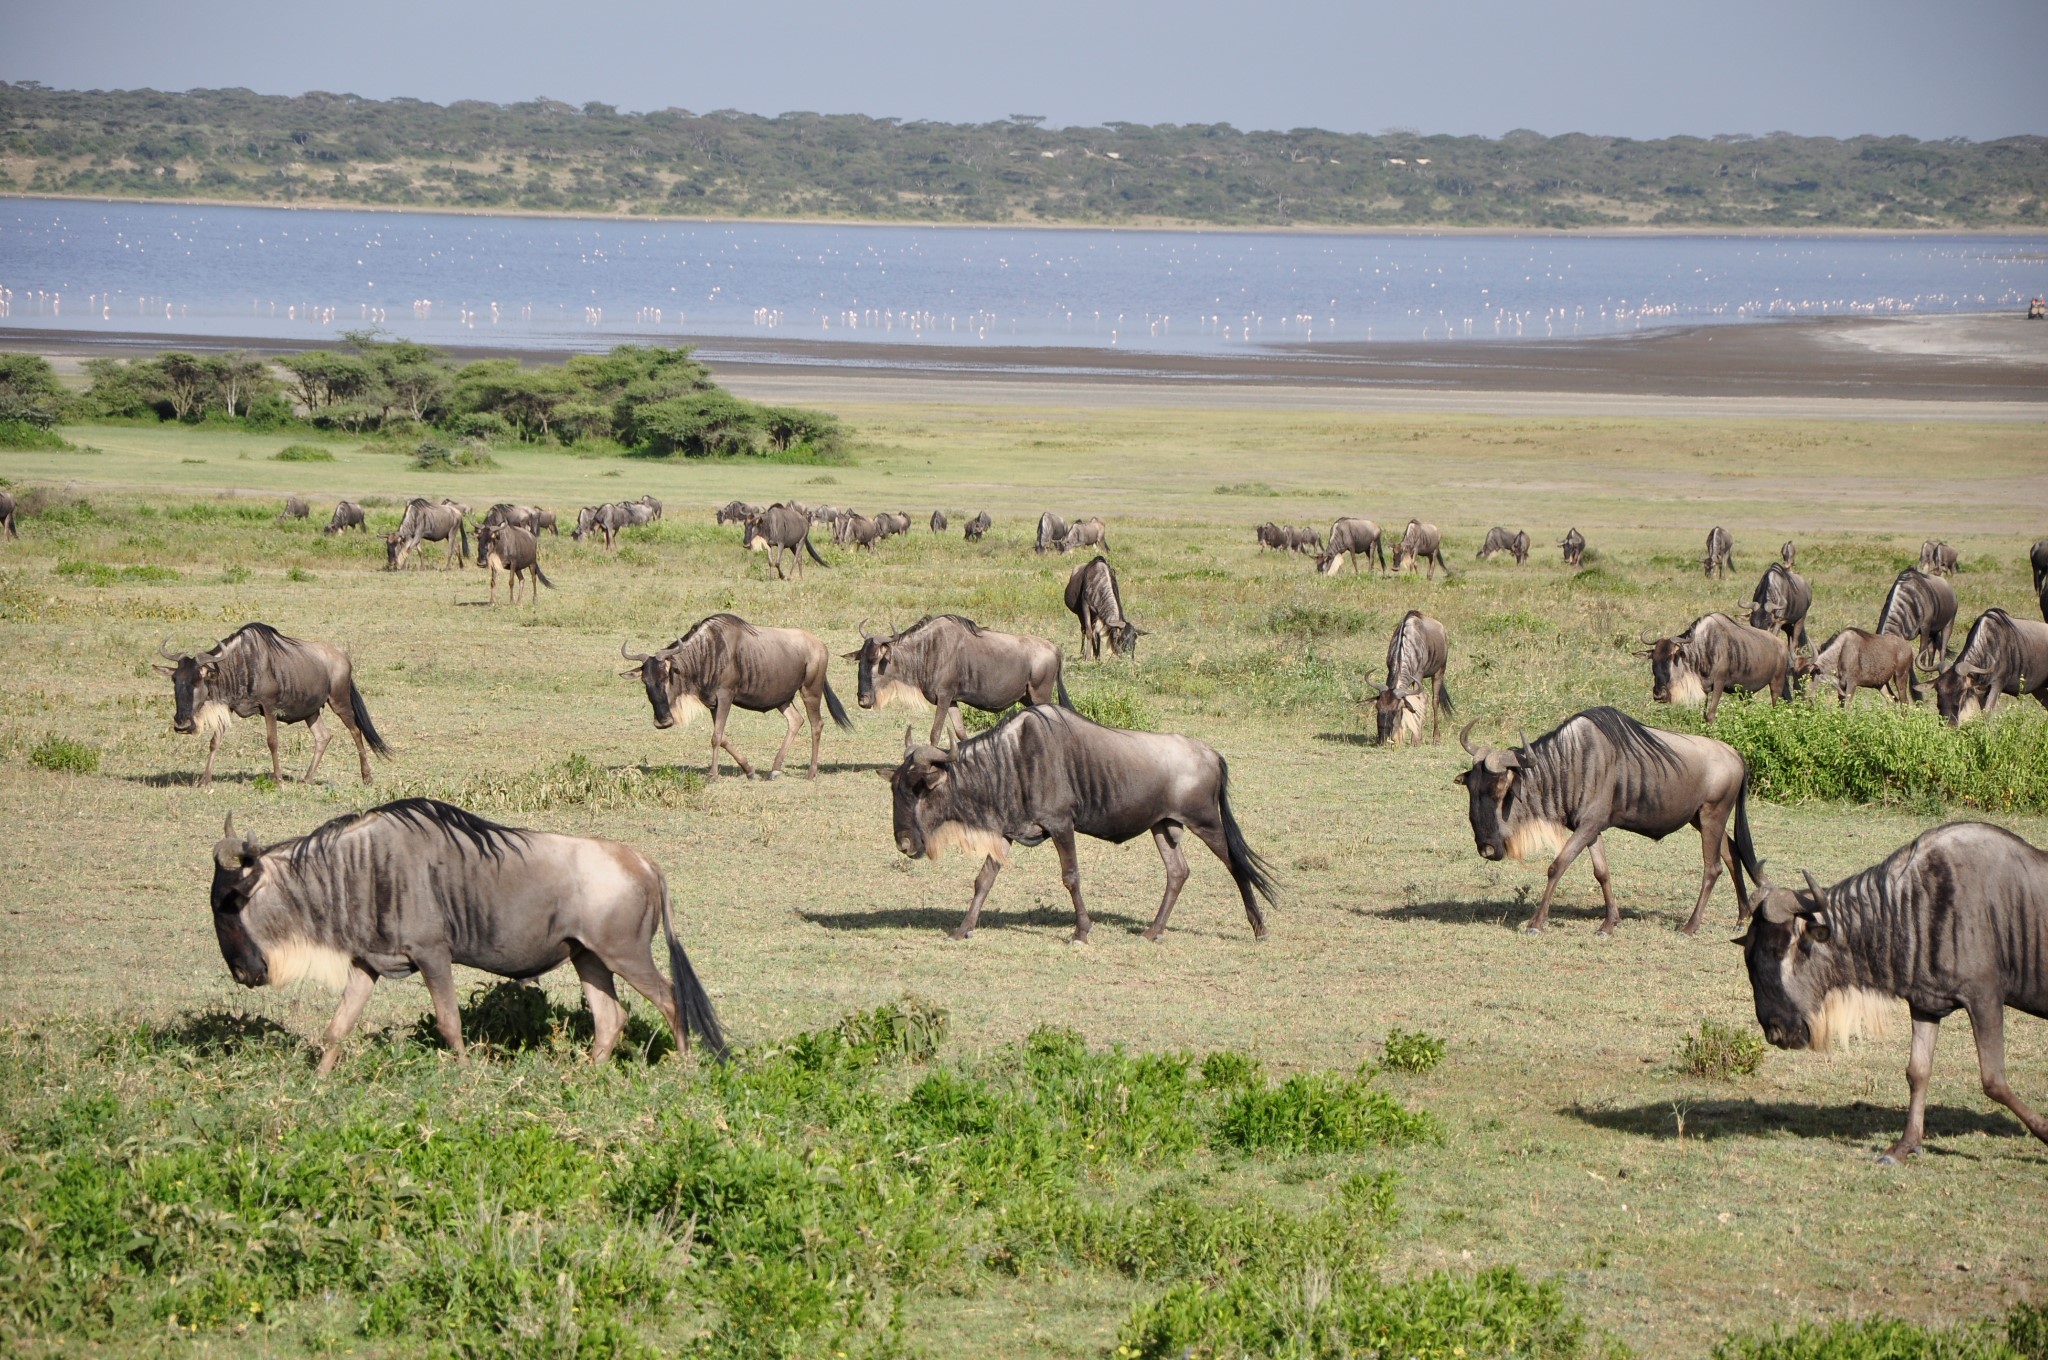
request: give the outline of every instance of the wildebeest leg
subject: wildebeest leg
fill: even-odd
[[[1683,934],[1694,935],[1700,928],[1707,903],[1721,873],[1727,822],[1732,812],[1732,801],[1727,805],[1705,804],[1691,822],[1701,834],[1703,862],[1702,881],[1695,907],[1685,924],[1680,927]],[[1738,902],[1738,915],[1743,910],[1739,879],[1735,885]]]
[[[732,756],[738,766],[743,778],[752,778],[753,769],[725,735],[726,724],[731,710],[731,700],[721,694],[717,702],[714,718],[714,729],[712,738],[711,777],[717,777],[718,751],[721,747]]]
[[[601,1065],[610,1057],[624,1028],[625,1016],[616,994],[612,970],[588,949],[578,947],[571,955],[571,961],[583,985],[585,998],[593,1019],[594,1035],[590,1058],[592,1065]]]
[[[221,740],[222,732],[221,727],[216,727],[212,733],[209,743],[205,765],[200,783],[202,787],[211,785],[212,780],[212,772],[216,754]]]
[[[444,1041],[454,1053],[458,1062],[466,1065],[468,1061],[466,1048],[461,1033],[460,1018],[450,961],[444,957],[414,957],[412,959],[430,993],[438,1030]]]
[[[1704,721],[1711,724],[1714,720],[1724,691],[1717,686],[1710,686],[1707,692],[1704,714]]]
[[[1987,1096],[2009,1108],[2038,1140],[2048,1144],[2048,1122],[2019,1100],[2006,1081],[2003,1035],[2004,1006],[2001,998],[1994,996],[1967,1004],[1978,1055],[1982,1088]]]
[[[637,953],[629,945],[613,955],[595,955],[602,967],[626,982],[654,1003],[670,1027],[679,1048],[688,1048],[688,1040],[668,983],[647,956],[645,946],[640,944]]]
[[[1925,1019],[1915,1016],[1912,1023],[1912,1040],[1907,1072],[1909,1087],[1909,1104],[1906,1127],[1901,1137],[1878,1158],[1881,1163],[1896,1163],[1919,1151],[1923,1140],[1926,1099],[1940,1023],[1938,1019]]]
[[[306,772],[302,779],[302,783],[312,783],[331,735],[326,728],[323,713],[317,713],[307,723],[313,746],[313,756]]]
[[[1086,911],[1081,890],[1074,830],[1070,828],[1054,833],[1053,838],[1060,862],[1062,881],[1070,896],[1075,910],[1075,929],[1072,942],[1085,942],[1092,929],[1092,923]]]
[[[1228,869],[1231,865],[1228,839],[1220,820],[1188,821],[1187,826],[1217,857]],[[1254,931],[1256,939],[1265,940],[1268,931],[1252,887],[1247,881],[1237,880],[1248,922]],[[1237,878],[1236,871],[1232,869],[1233,879]]]
[[[815,780],[818,772],[818,765],[822,733],[821,710],[821,699],[819,693],[806,693],[804,696],[811,738],[811,751],[809,769],[806,779]]]
[[[776,754],[768,778],[773,779],[779,777],[787,752],[801,724],[795,699],[793,698],[782,710],[787,725],[784,739]]]
[[[1562,876],[1579,855],[1598,838],[1601,829],[1597,828],[1590,832],[1582,828],[1573,833],[1548,869],[1546,886],[1536,913],[1524,927],[1525,933],[1540,933],[1547,927],[1547,919],[1558,883]]]
[[[1169,822],[1161,822],[1151,829],[1166,871],[1166,884],[1163,899],[1154,920],[1143,933],[1143,939],[1156,940],[1163,934],[1168,918],[1189,875],[1186,859],[1180,847],[1181,827]]]
[[[950,699],[938,704],[929,740],[932,745],[936,746],[940,744],[943,734],[948,728],[954,712],[954,701]]]
[[[1620,923],[1618,907],[1612,894],[1608,870],[1602,844],[1597,836],[1588,848],[1592,870],[1601,891],[1607,915],[1595,934],[1606,936],[1612,935]]]
[[[273,766],[273,780],[282,785],[283,779],[280,763],[276,716],[274,710],[265,710],[264,715],[266,726],[266,741],[269,748]]]
[[[986,858],[977,876],[970,906],[961,924],[950,933],[952,939],[965,939],[970,937],[978,921],[979,914],[1001,868],[1001,863],[991,856]]]
[[[359,963],[353,963],[351,967],[341,1000],[322,1037],[321,1044],[322,1053],[315,1075],[323,1076],[330,1072],[339,1059],[341,1042],[355,1026],[377,980],[375,974],[367,970]]]

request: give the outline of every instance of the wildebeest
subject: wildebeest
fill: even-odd
[[[931,515],[929,523],[930,531],[934,534],[942,533],[948,528],[949,524],[948,518],[943,510],[935,509]]]
[[[778,579],[787,579],[780,564],[784,551],[790,555],[797,580],[802,578],[804,552],[821,566],[829,566],[812,545],[809,538],[810,523],[807,516],[782,503],[776,503],[745,522],[746,541],[750,550],[768,550]]]
[[[501,502],[492,505],[485,515],[480,528],[501,524],[507,524],[522,528],[537,535],[544,528],[554,528],[555,520],[553,515],[535,506],[522,506]]]
[[[1500,526],[1495,526],[1488,531],[1483,545],[1476,555],[1477,559],[1488,560],[1502,552],[1510,554],[1519,565],[1526,562],[1529,549],[1529,538],[1526,531],[1510,531]]]
[[[1064,592],[1065,605],[1080,621],[1084,651],[1099,660],[1103,637],[1108,636],[1114,654],[1134,656],[1137,638],[1146,632],[1124,617],[1118,583],[1113,569],[1105,557],[1098,555],[1071,573]]]
[[[1060,551],[1065,552],[1086,547],[1095,547],[1105,552],[1110,551],[1106,539],[1106,527],[1101,517],[1091,517],[1072,522],[1061,542]]]
[[[478,530],[476,544],[480,565],[487,565],[491,571],[490,602],[494,606],[498,571],[504,569],[509,575],[508,603],[516,606],[518,586],[523,575],[531,574],[533,581],[529,584],[530,606],[537,603],[537,593],[541,584],[554,589],[538,563],[537,540],[529,529],[513,524],[487,523]]]
[[[1441,534],[1436,526],[1411,519],[1394,551],[1393,570],[1397,573],[1413,569],[1419,560],[1428,562],[1427,579],[1433,579],[1436,570],[1442,568],[1449,576],[1450,570],[1442,555]]]
[[[1041,514],[1034,543],[1034,551],[1041,553],[1048,550],[1066,551],[1065,540],[1069,525],[1063,517],[1053,512],[1048,511]]]
[[[324,527],[323,533],[333,535],[351,528],[366,532],[366,516],[361,506],[349,500],[341,500],[336,504],[328,525]]]
[[[1909,640],[1889,635],[1879,635],[1854,627],[1842,630],[1823,643],[1810,662],[1802,661],[1796,668],[1798,675],[1832,678],[1843,706],[1848,706],[1859,688],[1889,689],[1894,700],[1901,703],[1916,702],[1920,697],[1914,674],[1914,648]]]
[[[387,535],[387,569],[395,570],[403,568],[409,556],[424,542],[446,542],[443,569],[465,565],[470,553],[468,525],[461,508],[445,502],[438,505],[417,497],[409,501],[397,532]]]
[[[1796,656],[1799,648],[1811,647],[1804,621],[1811,606],[1811,588],[1806,579],[1781,562],[1770,565],[1756,587],[1751,603],[1749,622],[1751,627],[1783,634],[1788,652]]]
[[[2034,589],[2037,594],[2048,588],[2048,537],[2044,537],[2031,545],[2029,557],[2033,575]]]
[[[836,520],[833,527],[833,537],[836,544],[854,549],[866,549],[871,552],[882,536],[881,528],[877,520],[849,511]]]
[[[2040,591],[2039,604],[2044,621],[2048,621],[2048,584],[2044,584]]]
[[[960,738],[966,734],[955,707],[959,704],[998,713],[1016,703],[1071,706],[1063,681],[1061,654],[1045,639],[990,631],[957,614],[927,615],[907,629],[888,637],[868,634],[863,621],[861,647],[844,657],[859,664],[858,704],[868,710],[895,703],[930,704],[936,711],[929,739],[935,745],[950,726]]]
[[[1558,544],[1562,550],[1563,564],[1574,569],[1582,567],[1586,543],[1583,535],[1574,526]]]
[[[993,524],[986,511],[979,511],[965,526],[963,533],[967,541],[979,542]]]
[[[1726,571],[1734,568],[1732,537],[1723,527],[1716,525],[1709,532],[1702,562],[1704,574],[1709,577],[1725,575]]]
[[[1639,654],[1651,662],[1654,702],[1686,705],[1704,702],[1706,722],[1714,721],[1723,694],[1731,690],[1768,693],[1773,702],[1790,698],[1790,657],[1776,634],[1765,632],[1722,613],[1700,616],[1679,636],[1648,641]]]
[[[19,535],[16,526],[17,503],[14,496],[6,491],[0,489],[0,539],[18,539]]]
[[[1384,685],[1374,685],[1374,703],[1378,743],[1406,739],[1419,746],[1425,704],[1429,704],[1432,719],[1431,736],[1435,741],[1443,712],[1455,712],[1446,683],[1448,645],[1443,624],[1412,609],[1400,620],[1387,648],[1387,676]]]
[[[1742,945],[1759,1023],[1768,1041],[1784,1049],[1821,1048],[1864,1027],[1893,998],[1905,1000],[1912,1021],[1908,1111],[1904,1133],[1879,1159],[1894,1163],[1920,1150],[1924,1133],[1927,1090],[1941,1020],[1961,1008],[1970,1017],[1984,1093],[2010,1109],[2036,1138],[2048,1143],[2048,1122],[2019,1100],[2005,1078],[2004,1008],[2048,1019],[2048,854],[1999,827],[1964,821],[1927,830],[1879,864],[1823,889],[1809,874],[1805,892],[1761,885]]]
[[[1321,574],[1334,575],[1340,568],[1346,555],[1350,556],[1355,574],[1359,574],[1361,561],[1368,557],[1374,558],[1381,572],[1387,571],[1387,561],[1380,528],[1375,521],[1346,515],[1334,521],[1328,535],[1324,551],[1317,560],[1317,569]]]
[[[1306,552],[1312,549],[1320,553],[1323,547],[1323,536],[1320,531],[1308,526],[1282,526],[1270,523],[1257,526],[1256,534],[1261,547],[1285,551]]]
[[[909,533],[912,523],[911,516],[903,512],[888,512],[884,511],[873,517],[878,533],[878,539]]]
[[[1972,625],[1954,661],[1933,682],[1940,716],[1952,726],[1992,713],[2003,695],[2032,695],[2048,708],[2048,623],[2014,618],[1999,607],[1985,611]]]
[[[1539,907],[1524,929],[1533,933],[1544,929],[1558,881],[1581,852],[1589,850],[1607,913],[1598,933],[1610,934],[1620,922],[1599,837],[1612,828],[1659,840],[1689,824],[1702,834],[1703,876],[1696,904],[1682,931],[1696,933],[1725,859],[1737,897],[1738,921],[1748,912],[1742,875],[1761,876],[1746,815],[1746,768],[1734,748],[1711,738],[1652,729],[1607,706],[1582,711],[1542,737],[1511,750],[1471,746],[1471,723],[1459,735],[1474,764],[1454,780],[1468,789],[1470,822],[1481,857],[1495,861],[1554,854]]]
[[[301,497],[294,494],[287,496],[281,518],[294,519],[307,519],[310,515],[310,505]]]
[[[639,500],[618,502],[612,507],[620,517],[620,527],[641,527],[660,520],[661,512],[658,503],[650,503],[651,498],[643,498]]]
[[[832,526],[846,512],[842,509],[828,504],[822,504],[807,508],[806,514],[814,526]],[[756,512],[761,507],[750,507]]]
[[[800,629],[756,626],[728,612],[702,618],[677,640],[652,655],[621,652],[623,658],[638,664],[627,676],[640,678],[652,708],[657,729],[674,726],[678,707],[685,728],[702,712],[709,711],[713,718],[709,778],[718,778],[718,752],[722,747],[737,762],[743,777],[752,777],[753,769],[724,735],[731,709],[782,713],[788,727],[767,778],[778,778],[789,747],[801,725],[796,700],[802,697],[811,731],[810,779],[816,779],[822,730],[821,699],[842,730],[852,730],[851,722],[828,682],[828,649],[815,635]]]
[[[649,494],[644,494],[633,503],[646,507],[651,513],[651,520],[659,522],[663,516],[663,506],[660,500]]]
[[[264,716],[274,779],[282,784],[277,724],[306,723],[315,750],[303,780],[312,781],[329,739],[322,712],[330,706],[357,743],[362,782],[372,783],[368,752],[388,757],[391,752],[377,732],[353,678],[350,658],[341,650],[324,643],[287,637],[267,624],[252,621],[202,654],[171,654],[163,644],[159,651],[172,665],[153,668],[174,681],[174,730],[182,735],[205,731],[210,738],[201,784],[208,786],[221,737],[233,717]]]
[[[580,542],[587,536],[594,534],[600,536],[606,549],[613,549],[620,530],[634,523],[628,505],[620,503],[607,503],[601,505],[584,507],[579,510],[576,525],[572,532],[572,541]]]
[[[716,512],[715,519],[717,524],[736,523],[744,523],[747,519],[759,514],[766,507],[735,500],[729,502]]]
[[[721,1059],[726,1049],[712,1006],[675,934],[667,885],[660,871],[639,851],[617,842],[499,826],[453,805],[427,799],[406,799],[333,819],[306,835],[264,847],[235,832],[230,812],[215,848],[211,903],[217,938],[232,975],[243,987],[286,986],[306,976],[342,991],[340,1002],[321,1039],[320,1075],[331,1071],[378,978],[420,974],[429,991],[439,1031],[459,1062],[467,1062],[452,968],[458,964],[513,978],[536,978],[567,960],[579,973],[594,1022],[593,1063],[607,1060],[624,1029],[626,1016],[616,997],[614,973],[654,1002],[685,1050],[692,1030]],[[650,944],[657,922],[667,938],[671,976],[665,983],[653,962]]]
[[[1268,933],[1255,893],[1274,903],[1276,891],[1268,866],[1247,844],[1229,806],[1227,763],[1211,746],[1185,736],[1134,732],[1102,726],[1070,711],[1034,704],[950,752],[914,743],[906,728],[904,761],[885,775],[893,790],[893,828],[897,846],[905,856],[935,858],[955,847],[984,856],[970,907],[952,938],[967,939],[1012,845],[1053,841],[1075,913],[1074,942],[1085,941],[1093,927],[1082,898],[1075,842],[1076,833],[1120,844],[1150,830],[1167,871],[1165,894],[1144,938],[1158,940],[1189,873],[1180,841],[1190,830],[1225,863],[1238,887],[1255,938]]]
[[[1781,546],[1780,561],[1789,569],[1795,565],[1796,553],[1796,546],[1793,541],[1787,540]]]
[[[1286,550],[1288,546],[1283,529],[1275,523],[1268,521],[1255,526],[1255,539],[1261,549]]]
[[[1932,575],[1946,576],[1954,574],[1958,563],[1958,555],[1955,549],[1944,541],[1926,539],[1922,546],[1917,569]]]
[[[1947,638],[1958,608],[1954,589],[1943,579],[1909,568],[1901,571],[1887,592],[1875,632],[1903,637],[1915,642],[1920,666],[1927,670],[1937,669],[1947,661]]]

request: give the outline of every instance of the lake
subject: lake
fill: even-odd
[[[367,327],[430,343],[597,349],[617,342],[742,336],[969,345],[1110,346],[1189,353],[1296,344],[1595,336],[1692,323],[1739,323],[1784,316],[1909,314],[2014,309],[2048,288],[2048,256],[2039,237],[1471,236],[827,225],[472,216],[307,209],[0,199],[0,326],[243,337],[290,345]]]

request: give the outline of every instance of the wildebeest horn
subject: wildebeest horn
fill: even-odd
[[[864,640],[869,640],[876,636],[869,633],[867,627],[868,619],[864,616],[859,626],[859,630]]]
[[[1826,891],[1815,879],[1810,871],[1802,870],[1802,874],[1809,890],[1813,894],[1818,908],[1826,908],[1828,899]]]
[[[169,638],[168,636],[160,643],[159,650],[161,655],[165,658],[174,662],[182,659],[179,655],[173,654],[168,651],[168,644]]]
[[[1646,631],[1639,630],[1639,644],[1648,647],[1654,647],[1658,639],[1649,636]]]
[[[1459,741],[1461,746],[1468,755],[1478,758],[1481,753],[1469,743],[1469,735],[1476,725],[1478,719],[1472,719],[1459,733]]]
[[[620,651],[621,657],[629,661],[638,662],[643,662],[649,659],[648,654],[636,654],[626,651],[626,643],[622,640]]]
[[[1530,743],[1527,737],[1525,728],[1518,728],[1519,739],[1518,750],[1525,751],[1529,748]]]
[[[230,810],[227,814],[225,819],[223,831],[223,839],[232,839],[235,835],[233,823],[233,812]]]
[[[917,744],[915,740],[912,727],[907,723],[904,734],[904,750],[907,755],[915,749]]]

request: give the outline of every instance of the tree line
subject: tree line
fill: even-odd
[[[1373,136],[1308,129],[1245,132],[1223,123],[1049,128],[1032,116],[971,125],[796,112],[771,118],[729,111],[624,113],[601,103],[370,100],[347,94],[267,96],[243,90],[61,92],[30,81],[0,84],[0,166],[0,191],[472,209],[973,222],[1180,222],[1223,225],[1571,227],[2039,227],[2048,186],[2048,137],[2022,136],[1989,141],[1729,135],[1648,139],[1516,131],[1496,139],[1389,130]]]

